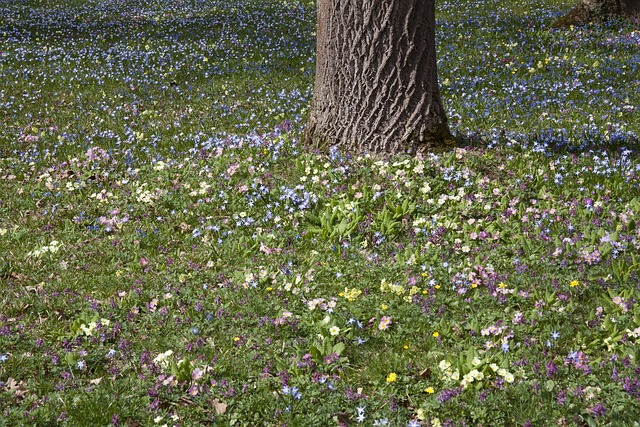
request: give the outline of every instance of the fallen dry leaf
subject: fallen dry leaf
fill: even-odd
[[[228,405],[222,402],[217,399],[212,400],[212,405],[218,415],[222,415],[226,413],[227,407]]]
[[[17,382],[14,378],[9,378],[6,383],[5,387],[5,391],[12,393],[16,395],[16,397],[20,398],[27,394],[29,390],[27,389],[26,384],[22,381]]]

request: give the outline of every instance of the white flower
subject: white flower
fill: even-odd
[[[514,375],[508,372],[504,375],[504,377],[506,382],[508,383],[512,383],[514,380]]]
[[[470,375],[476,380],[480,381],[480,380],[484,379],[484,375],[483,373],[479,371],[474,369],[468,374]]]
[[[340,331],[340,328],[336,326],[332,326],[329,330],[329,331],[332,336],[336,336],[339,335]]]
[[[172,350],[168,350],[168,351],[159,354],[154,358],[153,362],[162,366],[164,366],[168,365],[168,361],[166,359],[172,355],[173,351]]]
[[[445,360],[442,360],[439,364],[439,368],[443,371],[444,371],[448,370],[451,366],[451,363]]]

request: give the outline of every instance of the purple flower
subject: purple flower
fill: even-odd
[[[442,404],[452,399],[460,394],[462,390],[462,388],[458,388],[454,389],[446,389],[441,391],[436,398],[439,403]]]
[[[603,402],[599,402],[598,404],[590,409],[590,411],[596,419],[597,418],[601,417],[606,414],[607,410],[602,403]]]

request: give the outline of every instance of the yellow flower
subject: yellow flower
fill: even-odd
[[[425,390],[425,392],[429,394],[433,394],[435,390],[434,389],[433,387],[427,387]]]
[[[397,375],[394,371],[387,376],[386,380],[388,383],[392,383],[396,381],[397,379]]]
[[[439,332],[435,331],[434,331],[432,335],[432,336],[436,338],[439,337]]]
[[[570,286],[573,287],[575,287],[579,285],[579,282],[576,280],[574,280],[570,282]]]
[[[435,285],[435,289],[440,289],[441,286],[439,285]]]
[[[381,308],[383,311],[387,310],[388,306],[384,304],[382,306],[381,304]]]
[[[241,339],[238,337],[234,337],[233,340],[235,342],[237,342]]]
[[[506,288],[507,286],[506,284],[501,282],[501,283],[498,284],[498,287],[501,288]]]
[[[409,349],[409,345],[407,344],[406,343],[403,347],[404,350],[408,350]]]

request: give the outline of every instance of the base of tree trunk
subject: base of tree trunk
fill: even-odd
[[[579,0],[577,5],[565,15],[557,20],[553,25],[554,28],[559,28],[568,27],[574,25],[584,25],[593,22],[602,22],[615,17],[626,17],[634,19],[640,18],[640,0]]]
[[[349,141],[335,139],[335,129],[327,129],[323,130],[312,122],[307,126],[303,138],[303,143],[311,149],[327,153],[332,146],[338,147],[343,150],[352,152],[371,153],[406,154],[413,155],[434,152],[449,152],[456,146],[456,140],[452,135],[446,123],[432,125],[420,135],[412,135],[408,138],[391,138],[379,137],[370,139],[366,145],[355,140]]]

